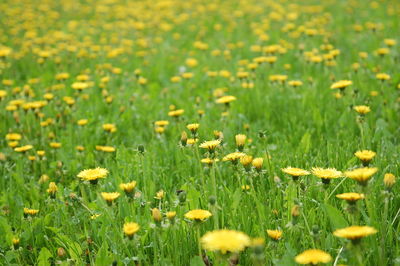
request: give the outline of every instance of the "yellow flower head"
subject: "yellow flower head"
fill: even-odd
[[[322,179],[333,179],[342,177],[343,173],[339,171],[334,168],[321,168],[317,167],[319,168],[312,168],[312,171],[311,171],[313,175],[318,177]]]
[[[375,228],[368,226],[351,226],[341,229],[339,229],[333,232],[334,235],[341,238],[344,238],[352,240],[358,240],[364,237],[377,233],[377,231]]]
[[[277,240],[281,239],[283,232],[280,230],[267,230],[267,233],[270,238],[274,240]]]
[[[135,234],[139,231],[140,227],[137,223],[131,222],[129,222],[124,224],[123,229],[124,234],[130,238],[132,238],[134,234]]]
[[[77,123],[79,126],[83,126],[87,124],[88,123],[88,119],[81,119],[77,121]]]
[[[154,208],[150,211],[152,212],[152,217],[155,222],[160,222],[162,219],[162,215],[159,209],[158,208]]]
[[[165,196],[165,191],[161,189],[161,190],[157,192],[155,197],[153,198],[160,200],[164,198]]]
[[[248,155],[245,155],[240,158],[240,163],[245,167],[251,166],[250,165],[252,162],[253,161],[253,157]]]
[[[365,185],[368,180],[378,171],[378,168],[373,168],[363,167],[365,168],[360,168],[349,171],[347,171],[343,174],[347,177],[355,180],[361,184]]]
[[[106,202],[110,204],[111,203],[115,200],[120,196],[120,193],[118,192],[102,192],[101,195],[104,200],[106,200]]]
[[[310,249],[303,252],[295,257],[295,261],[300,264],[309,264],[316,265],[320,263],[327,263],[331,261],[332,259],[331,255],[321,250],[317,249]]]
[[[351,192],[347,193],[337,194],[336,196],[337,198],[345,200],[350,203],[356,202],[357,201],[361,199],[364,199],[364,194],[357,193]]]
[[[98,168],[91,169],[87,169],[80,172],[77,176],[83,180],[88,181],[93,181],[101,178],[105,178],[107,176],[108,172],[108,170],[104,168],[96,167]]]
[[[170,220],[173,220],[174,219],[176,215],[176,211],[170,211],[166,213],[166,217]]]
[[[116,132],[117,130],[117,128],[115,124],[114,124],[106,123],[108,124],[103,124],[103,126],[102,126],[104,130],[109,132],[112,133]]]
[[[353,82],[349,80],[341,80],[339,81],[338,81],[332,84],[330,88],[333,89],[343,89],[353,84]]]
[[[359,106],[354,106],[353,109],[358,113],[361,115],[364,115],[370,112],[371,110],[369,106],[363,105],[357,105]]]
[[[204,221],[205,220],[212,216],[211,212],[210,212],[206,210],[199,209],[195,209],[188,212],[184,215],[185,217],[186,218],[190,220],[200,221]]]
[[[182,109],[177,109],[179,110],[175,110],[168,112],[168,116],[174,117],[178,117],[182,115],[184,112],[184,110]]]
[[[18,133],[8,133],[6,136],[6,140],[19,141],[20,139],[21,141],[22,135]]]
[[[201,163],[202,163],[206,164],[211,165],[215,162],[217,162],[220,160],[218,159],[206,158],[202,158],[204,159],[201,159]]]
[[[154,122],[155,127],[156,126],[163,127],[168,125],[169,123],[169,121],[165,120],[161,120]]]
[[[132,193],[135,188],[137,184],[136,180],[131,182],[127,183],[121,183],[120,186],[121,189],[125,191],[124,192],[128,193]]]
[[[56,149],[61,147],[63,145],[61,143],[57,142],[52,142],[48,145],[51,145],[49,146]]]
[[[31,145],[27,145],[23,146],[14,148],[14,151],[19,152],[25,152],[32,149],[34,147]]]
[[[219,251],[223,254],[226,254],[228,252],[237,253],[244,250],[247,247],[251,245],[251,239],[244,233],[239,231],[223,229],[222,230],[218,230],[207,232],[201,239],[201,243],[204,249],[211,251]]]
[[[35,215],[40,211],[36,209],[34,209],[24,208],[23,210],[25,215],[29,215],[33,216]]]
[[[246,138],[247,138],[246,135],[242,134],[239,134],[235,136],[235,138],[236,144],[239,149],[242,148],[243,148],[244,144],[245,146]]]
[[[305,176],[310,174],[310,172],[306,170],[299,168],[289,167],[288,167],[281,169],[283,172],[287,174],[292,176],[293,177]]]
[[[235,96],[231,96],[227,95],[229,96],[223,96],[217,99],[216,102],[216,103],[223,104],[230,104],[228,103],[232,102],[236,100],[236,97]]]
[[[376,78],[379,80],[383,81],[388,80],[390,80],[391,76],[389,74],[383,73],[378,73],[377,75],[376,73]]]
[[[383,181],[386,188],[390,189],[396,182],[396,177],[391,173],[387,173],[384,175],[384,179]]]
[[[257,170],[261,170],[261,169],[263,165],[263,158],[259,157],[260,158],[254,158],[252,162],[253,168],[254,166]]]
[[[193,124],[188,124],[187,127],[187,129],[191,131],[192,133],[196,133],[200,125],[197,123],[191,123]]]
[[[368,165],[369,162],[375,157],[376,153],[372,151],[368,150],[360,150],[362,151],[357,151],[355,154],[356,157],[362,161],[364,165]]]
[[[55,194],[58,190],[58,188],[55,182],[50,182],[49,184],[49,188],[47,190],[48,193],[51,194]]]
[[[213,140],[209,141],[206,141],[201,144],[200,145],[199,147],[204,149],[208,149],[210,151],[214,151],[216,147],[218,147],[220,145],[221,141],[219,140]]]
[[[222,160],[225,161],[229,161],[236,162],[242,157],[246,155],[245,153],[239,152],[233,152],[235,153],[231,153],[225,156],[224,156]]]

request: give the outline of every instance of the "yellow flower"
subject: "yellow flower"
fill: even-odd
[[[190,145],[192,145],[198,142],[198,138],[188,138],[187,140],[187,144]]]
[[[320,263],[327,263],[331,261],[332,259],[331,255],[321,250],[317,249],[310,249],[303,252],[295,257],[295,261],[300,264],[309,264],[316,265]]]
[[[55,182],[50,182],[47,191],[51,196],[55,196],[55,195],[58,190],[58,188]]]
[[[388,80],[390,80],[391,76],[385,73],[378,73],[377,75],[376,73],[376,78],[379,80],[383,81]]]
[[[368,150],[360,150],[362,151],[357,151],[355,154],[356,157],[361,160],[364,166],[367,166],[374,157],[375,157],[376,153],[372,151]]]
[[[206,210],[199,209],[195,209],[188,212],[183,216],[188,219],[198,221],[203,221],[207,219],[212,216],[211,212],[210,212]]]
[[[323,183],[328,184],[332,178],[333,179],[339,178],[343,176],[342,172],[339,171],[334,168],[312,168],[312,171],[311,171],[313,175],[318,177],[322,179]]]
[[[257,171],[260,171],[262,169],[263,163],[263,158],[259,157],[260,158],[254,158],[252,162],[253,167],[255,167]]]
[[[248,168],[252,162],[253,161],[253,157],[248,155],[245,155],[240,158],[240,163],[246,168]]]
[[[235,96],[231,96],[227,95],[229,96],[223,96],[217,99],[216,102],[216,103],[223,104],[229,104],[231,102],[236,100],[236,97]]]
[[[140,227],[137,223],[131,222],[127,222],[129,223],[125,223],[123,227],[123,231],[124,233],[127,237],[132,238],[134,234],[135,234],[139,231]]]
[[[80,172],[77,176],[83,180],[88,181],[96,181],[100,178],[104,178],[107,176],[108,172],[108,170],[104,168],[96,167],[98,168],[91,169],[87,169]],[[91,182],[94,183],[96,182]]]
[[[24,215],[29,215],[33,216],[37,214],[39,211],[40,210],[34,209],[24,208],[23,211],[24,211]]]
[[[367,181],[378,171],[378,168],[373,168],[363,167],[365,168],[360,168],[349,171],[347,171],[344,173],[346,177],[356,180],[358,182],[363,185],[366,185]]]
[[[356,193],[352,192],[348,192],[350,193],[346,193],[338,194],[336,196],[337,198],[345,200],[350,203],[353,203],[361,199],[364,199],[364,194]]]
[[[293,81],[289,81],[288,84],[293,87],[297,87],[303,85],[303,82],[298,80],[291,80]]]
[[[219,160],[219,159],[203,158],[202,160],[201,158],[201,163],[202,163],[206,164],[211,165],[215,162],[218,162]]]
[[[124,190],[124,192],[128,194],[132,193],[135,188],[137,184],[136,180],[131,182],[127,183],[122,183],[119,185],[120,189]]]
[[[189,130],[194,134],[196,133],[200,125],[197,123],[192,123],[194,124],[189,124],[187,125],[187,129]]]
[[[163,127],[168,125],[169,123],[169,121],[165,120],[161,120],[154,122],[155,127],[156,126]]]
[[[226,254],[228,252],[237,253],[243,250],[251,244],[251,239],[244,233],[239,231],[223,229],[221,230],[217,230],[206,233],[201,239],[201,243],[204,249],[211,251],[219,251],[223,254]]]
[[[170,220],[173,220],[174,219],[176,215],[176,211],[170,211],[166,213],[166,217]]]
[[[353,241],[353,243],[358,243],[359,240],[364,237],[377,233],[377,231],[375,228],[368,226],[351,226],[345,228],[339,229],[333,232],[333,233],[336,237],[345,238]]]
[[[155,197],[153,198],[160,200],[164,198],[165,197],[165,193],[164,190],[161,190],[157,192]]]
[[[277,240],[281,239],[283,232],[280,230],[267,230],[267,233],[270,238],[274,240]]]
[[[237,146],[240,152],[241,151],[242,151],[246,141],[247,136],[243,134],[239,134],[235,136],[235,141]]]
[[[168,112],[168,116],[174,117],[178,117],[182,115],[184,112],[184,110],[182,109],[177,109],[179,110],[175,110]]]
[[[48,145],[50,145],[50,147],[57,149],[55,148],[59,148],[63,145],[60,143],[56,142],[52,142]]]
[[[310,172],[300,168],[288,167],[281,169],[283,172],[287,174],[292,176],[295,180],[296,179],[301,176],[305,176],[310,174]]]
[[[220,140],[213,140],[209,141],[206,141],[199,145],[200,148],[208,149],[211,153],[212,152],[216,149],[215,148],[219,146],[221,142]]]
[[[112,133],[116,132],[117,130],[116,126],[114,125],[116,124],[112,124],[108,123],[107,124],[103,124],[103,126],[102,126],[104,130],[109,132]]]
[[[88,119],[81,119],[77,121],[77,123],[79,126],[83,126],[87,124],[88,123]]]
[[[386,188],[390,189],[396,182],[396,177],[391,173],[386,173],[384,176],[384,181],[383,179],[384,184],[386,187]]]
[[[27,145],[23,146],[14,148],[14,151],[19,152],[25,152],[32,149],[34,147],[31,145]]]
[[[107,202],[107,204],[111,205],[113,201],[117,199],[120,195],[120,193],[118,192],[101,192],[101,195],[103,199]]]
[[[231,153],[225,156],[224,156],[222,160],[225,161],[230,161],[234,163],[238,163],[236,162],[242,157],[246,155],[245,153],[239,152],[233,152],[235,153]]]
[[[341,80],[339,81],[338,81],[332,84],[330,88],[333,89],[343,89],[353,84],[353,82],[349,80]]]
[[[361,115],[364,115],[370,112],[371,110],[369,106],[361,105],[357,106],[354,106],[353,109],[358,113]]]
[[[116,149],[114,147],[110,146],[106,146],[96,145],[95,148],[96,150],[106,152],[115,152]]]
[[[152,217],[155,222],[160,222],[162,219],[162,215],[159,209],[155,208],[154,208],[150,211],[152,211]]]
[[[22,137],[21,134],[17,133],[8,133],[6,136],[6,140],[18,141],[21,140]]]

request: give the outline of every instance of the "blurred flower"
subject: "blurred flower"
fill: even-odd
[[[364,194],[357,193],[351,192],[347,193],[337,194],[336,196],[337,198],[345,200],[349,203],[352,204],[361,199],[364,199]]]
[[[135,234],[139,231],[140,227],[137,223],[131,222],[127,222],[129,223],[125,223],[123,227],[123,231],[126,236],[131,239]]]
[[[211,212],[210,212],[206,210],[199,209],[195,209],[188,212],[184,215],[186,219],[197,221],[203,221],[207,219],[212,216]]]
[[[307,264],[316,265],[320,263],[327,263],[331,261],[332,259],[331,255],[321,250],[317,249],[310,249],[303,252],[295,257],[295,261],[300,264]]]
[[[211,251],[219,251],[223,254],[226,254],[228,252],[237,253],[243,250],[251,244],[251,239],[245,234],[239,231],[222,229],[224,230],[217,230],[209,232],[202,236],[201,243],[204,249]]]
[[[370,112],[371,111],[370,107],[363,105],[357,105],[359,106],[354,106],[354,108],[353,109],[358,113],[361,115],[364,115]]]
[[[292,176],[293,179],[296,180],[301,176],[305,176],[310,174],[310,172],[300,168],[288,167],[281,169],[283,172],[291,176]]]
[[[364,168],[360,168],[349,171],[347,171],[343,174],[347,177],[357,181],[358,183],[362,185],[366,185],[368,181],[378,170],[378,168],[370,168],[366,167]]]
[[[352,226],[341,229],[339,229],[333,232],[333,233],[336,237],[345,238],[351,240],[355,244],[357,244],[361,238],[377,233],[377,231],[375,228],[368,226]]]

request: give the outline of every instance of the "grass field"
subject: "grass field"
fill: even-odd
[[[0,2],[0,33],[0,265],[295,265],[299,264],[356,265],[400,265],[400,202],[396,180],[399,175],[400,125],[400,1],[328,0],[247,0],[217,1],[195,0],[93,0],[39,1],[18,0]]]

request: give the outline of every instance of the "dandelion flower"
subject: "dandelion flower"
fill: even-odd
[[[225,161],[230,161],[234,164],[236,164],[240,158],[246,155],[245,153],[239,152],[233,152],[235,153],[231,153],[225,156],[224,156],[222,160]]]
[[[321,250],[317,249],[310,249],[303,252],[295,257],[295,261],[300,264],[309,264],[316,265],[320,263],[327,263],[331,261],[332,259],[331,255]]]
[[[376,153],[372,151],[368,150],[360,150],[362,151],[357,151],[354,155],[359,159],[361,160],[364,166],[368,166],[368,165],[373,158],[375,157]]]
[[[25,208],[23,209],[24,215],[28,216],[27,215],[33,216],[36,215],[39,211],[40,210],[34,209]]]
[[[55,195],[58,190],[58,188],[55,182],[50,182],[47,191],[50,195],[51,197],[55,197]]]
[[[115,201],[120,195],[120,193],[118,192],[102,192],[101,194],[102,198],[106,201],[108,205],[111,205],[113,201]]]
[[[383,180],[384,184],[387,189],[391,189],[396,182],[396,177],[391,173],[386,173]]]
[[[329,184],[330,180],[342,177],[343,173],[339,171],[334,168],[312,168],[312,171],[311,171],[313,175],[318,177],[321,178],[323,183],[325,184]]]
[[[212,216],[211,212],[210,212],[206,210],[199,209],[195,209],[188,212],[184,215],[186,219],[197,221],[203,221],[207,219]]]
[[[201,239],[201,243],[204,249],[211,251],[219,251],[223,254],[228,253],[226,252],[237,253],[242,251],[251,244],[251,239],[244,233],[239,231],[223,229],[222,230],[218,230],[207,232]]]
[[[359,106],[354,106],[353,109],[358,113],[361,115],[364,115],[370,112],[371,110],[369,106],[363,105],[357,105]]]
[[[127,183],[122,183],[119,185],[120,189],[122,189],[126,194],[131,195],[137,184],[136,180],[131,182]]]
[[[338,81],[332,84],[330,88],[333,89],[343,89],[353,84],[353,82],[349,80],[341,80],[339,81]]]
[[[236,100],[236,97],[234,96],[223,96],[221,97],[216,100],[216,103],[223,104],[228,104]]]
[[[352,226],[340,229],[339,229],[333,232],[333,233],[336,237],[345,238],[351,240],[355,245],[359,242],[361,238],[377,233],[377,231],[375,228],[368,226]]]
[[[310,172],[306,170],[299,168],[289,167],[288,167],[281,169],[283,172],[291,176],[292,176],[293,180],[297,180],[300,176],[305,176],[310,174]]]
[[[189,130],[193,133],[191,134],[196,134],[197,131],[200,125],[197,123],[192,123],[194,124],[189,124],[186,126],[188,130]]]
[[[276,241],[277,240],[281,239],[283,232],[280,230],[267,230],[267,233],[270,238]]]
[[[358,183],[362,185],[366,185],[368,181],[378,170],[378,168],[373,168],[363,167],[365,168],[360,168],[349,171],[347,171],[343,174],[347,177],[357,181]]]
[[[262,169],[263,163],[263,158],[259,157],[260,158],[254,158],[252,162],[253,167],[256,168],[257,171],[260,171]]]
[[[14,148],[14,151],[19,152],[25,152],[32,149],[34,147],[31,145],[27,145],[23,146]]]
[[[359,200],[364,199],[364,194],[357,193],[351,192],[347,193],[337,194],[336,196],[337,198],[345,200],[349,203],[354,203]]]
[[[219,146],[221,142],[220,140],[212,140],[210,141],[206,141],[199,145],[200,148],[206,149],[210,152],[212,152],[216,149],[215,148]]]
[[[91,169],[87,169],[80,172],[77,176],[78,177],[82,179],[82,180],[89,181],[94,184],[98,182],[96,181],[101,178],[105,178],[107,176],[108,172],[108,170],[104,168],[96,167],[98,168]]]
[[[131,239],[135,234],[139,231],[140,227],[137,223],[131,222],[127,222],[129,223],[125,223],[123,227],[123,231],[126,236]]]
[[[177,109],[179,110],[175,110],[168,112],[168,116],[173,117],[177,117],[181,116],[184,112],[184,110],[182,109]]]

